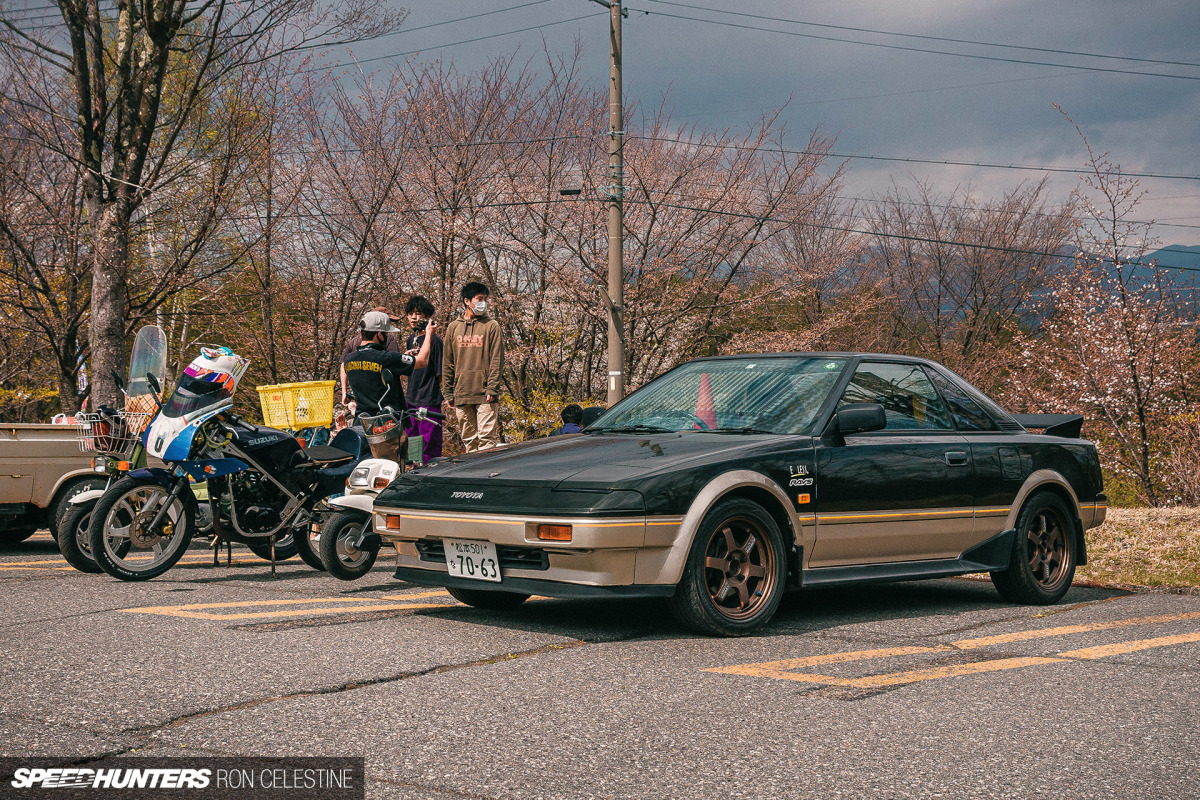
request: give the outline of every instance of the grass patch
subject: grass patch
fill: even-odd
[[[1099,583],[1157,587],[1200,587],[1200,508],[1109,508],[1105,524],[1086,532],[1089,563],[1077,571],[1076,578]]]

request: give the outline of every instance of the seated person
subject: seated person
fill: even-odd
[[[563,423],[563,425],[551,432],[550,436],[579,433],[582,431],[581,423],[583,416],[583,411],[582,407],[576,404],[571,404],[563,408],[560,415]]]

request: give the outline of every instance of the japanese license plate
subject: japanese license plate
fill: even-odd
[[[449,576],[495,582],[501,582],[496,547],[494,543],[482,541],[447,539],[444,542],[445,555]]]

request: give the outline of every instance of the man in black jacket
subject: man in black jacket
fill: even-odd
[[[425,340],[415,355],[390,352],[387,345],[388,334],[400,332],[392,323],[386,312],[369,311],[360,324],[362,345],[344,358],[343,365],[350,389],[357,403],[357,414],[371,416],[380,414],[385,406],[400,410],[407,408],[400,378],[428,365],[431,340],[437,325],[431,321],[427,323]],[[394,436],[388,436],[385,441],[371,443],[372,457],[386,458],[399,462],[406,438],[397,427]],[[369,437],[376,438],[371,431],[367,431]]]

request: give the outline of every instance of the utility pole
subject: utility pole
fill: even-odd
[[[607,228],[608,240],[608,271],[607,292],[602,291],[609,313],[608,344],[608,384],[607,401],[609,408],[623,398],[625,393],[624,363],[625,359],[623,310],[623,143],[624,139],[623,122],[622,61],[621,33],[622,17],[628,13],[621,5],[621,0],[590,0],[610,9],[610,81],[608,185],[605,190],[609,200]]]

